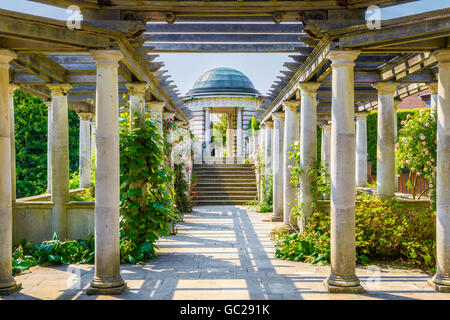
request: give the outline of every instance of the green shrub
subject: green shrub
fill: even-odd
[[[434,271],[436,258],[435,249],[435,212],[427,208],[409,208],[397,201],[385,201],[370,195],[359,195],[357,199],[355,214],[356,261],[360,264],[366,264],[370,259],[387,260],[411,263],[429,271]],[[317,210],[307,222],[306,231],[301,234],[296,233],[288,235],[282,233],[272,234],[272,238],[275,242],[276,248],[275,254],[277,258],[314,263],[329,263],[330,237],[330,214]]]

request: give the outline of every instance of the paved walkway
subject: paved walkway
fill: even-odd
[[[274,258],[274,248],[268,234],[276,224],[264,221],[265,215],[245,210],[238,206],[196,207],[194,212],[185,216],[185,222],[178,226],[178,234],[159,241],[160,256],[148,263],[141,265],[123,265],[120,272],[130,288],[122,296],[86,296],[83,291],[88,285],[93,276],[93,266],[85,265],[76,265],[56,267],[35,267],[15,278],[24,285],[22,291],[5,299],[450,299],[450,294],[440,294],[433,291],[426,283],[430,276],[418,270],[402,268],[381,268],[357,269],[357,273],[368,292],[362,295],[348,295],[330,294],[325,290],[322,282],[329,273],[329,267],[317,266],[309,264],[285,261]]]

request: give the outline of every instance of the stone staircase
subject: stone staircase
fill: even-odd
[[[194,205],[198,206],[205,205],[240,205],[248,201],[256,199],[257,195],[257,190],[255,182],[255,174],[251,164],[195,164],[193,168],[193,172],[197,177],[197,184],[196,186],[198,197],[194,197]]]

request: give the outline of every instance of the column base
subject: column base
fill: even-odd
[[[93,288],[92,283],[90,287],[86,289],[86,294],[89,295],[120,295],[124,293],[127,287],[126,282],[125,282],[120,286],[116,287],[102,288],[94,287]]]
[[[0,288],[0,296],[7,296],[15,293],[21,290],[22,288],[22,287],[21,283],[17,283],[13,285],[14,286],[4,288]]]
[[[351,294],[362,293],[366,291],[361,285],[358,278],[345,279],[331,275],[323,282],[325,287],[329,293],[344,293]]]
[[[280,215],[274,215],[270,216],[270,221],[273,222],[282,222],[284,221],[282,216]]]
[[[117,278],[108,280],[103,282],[101,278],[96,277],[91,281],[90,286],[86,291],[86,295],[119,295],[123,293],[127,287],[125,282],[120,276]]]
[[[433,278],[428,280],[428,285],[432,287],[435,291],[437,291],[441,293],[450,293],[450,279],[448,278],[435,275]]]

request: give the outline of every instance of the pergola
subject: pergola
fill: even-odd
[[[274,219],[284,219],[285,225],[297,225],[291,214],[292,207],[297,200],[295,187],[289,184],[291,143],[300,139],[302,166],[312,165],[317,150],[316,129],[318,121],[332,122],[324,126],[325,151],[331,170],[331,274],[325,283],[330,292],[356,292],[363,290],[355,273],[355,237],[354,232],[355,184],[363,185],[367,147],[364,111],[378,107],[378,196],[385,198],[394,196],[395,186],[394,178],[395,100],[431,87],[438,116],[437,199],[437,272],[431,283],[437,290],[448,291],[450,287],[450,149],[450,52],[449,48],[450,22],[448,9],[382,22],[381,29],[368,30],[365,19],[365,9],[373,4],[383,7],[412,1],[410,0],[221,1],[33,0],[64,8],[78,4],[84,17],[80,29],[67,29],[66,22],[0,10],[1,73],[0,78],[0,229],[0,293],[8,294],[19,289],[11,275],[12,204],[15,200],[14,137],[12,89],[18,88],[49,101],[51,171],[52,229],[64,238],[67,231],[65,208],[68,198],[68,148],[67,107],[79,112],[82,123],[80,130],[80,156],[88,159],[89,119],[95,117],[96,143],[96,186],[95,219],[96,245],[95,276],[87,293],[111,294],[124,292],[125,285],[120,275],[119,250],[119,181],[118,110],[122,94],[129,93],[130,109],[142,113],[147,109],[160,119],[165,115],[187,123],[192,114],[183,105],[161,62],[156,61],[158,52],[291,52],[292,61],[284,63],[288,71],[282,71],[257,115],[263,125],[263,134],[253,135],[250,152],[255,153],[257,141],[266,146],[265,155],[272,158],[270,172],[274,172]],[[301,195],[305,209],[312,200],[310,176],[303,176],[301,184]],[[90,162],[85,160],[80,171],[90,172]],[[297,226],[302,230],[306,222],[302,218]],[[355,112],[358,120],[355,141]]]

